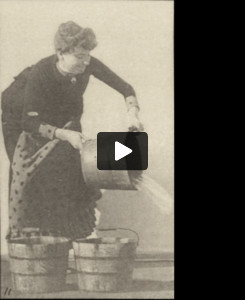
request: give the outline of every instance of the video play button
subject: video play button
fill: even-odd
[[[97,134],[97,168],[100,170],[146,170],[148,166],[148,136],[146,132],[101,132]]]
[[[131,152],[132,154],[132,149],[129,148],[125,146],[119,142],[116,141],[115,144],[115,160],[117,161],[126,156],[130,154]]]

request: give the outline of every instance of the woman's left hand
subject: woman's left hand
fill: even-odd
[[[134,107],[132,107],[128,112],[127,118],[128,126],[128,130],[131,131],[143,131],[144,129],[143,124],[140,122],[138,114],[138,108]]]

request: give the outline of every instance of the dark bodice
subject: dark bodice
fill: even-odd
[[[83,74],[76,75],[76,82],[72,84],[71,77],[62,75],[58,70],[56,65],[57,59],[57,55],[53,55],[44,59],[43,59],[34,66],[31,72],[25,91],[24,109],[23,112],[22,126],[25,131],[32,132],[37,132],[41,123],[46,123],[58,127],[62,127],[69,121],[74,118],[79,118],[83,112],[83,95],[88,84],[90,75],[93,75],[121,93],[125,97],[135,95],[134,89],[127,83],[96,58],[91,57],[90,64],[86,68]]]

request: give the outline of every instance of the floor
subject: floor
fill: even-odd
[[[56,293],[30,294],[21,294],[11,289],[11,280],[8,261],[1,261],[1,299],[18,299],[22,298],[33,299],[33,298],[40,299],[57,299],[62,298],[67,299],[71,298],[88,299],[174,299],[174,261],[153,260],[142,260],[136,261],[133,277],[132,285],[128,291],[115,293],[104,293],[80,291],[78,289],[76,281],[76,274],[71,273],[67,275],[67,284],[63,291]]]

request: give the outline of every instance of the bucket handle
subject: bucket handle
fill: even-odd
[[[127,228],[118,227],[116,228],[96,228],[96,230],[101,231],[111,231],[124,230],[133,232],[136,236],[137,238],[137,247],[139,244],[139,234],[135,231],[131,229]]]

